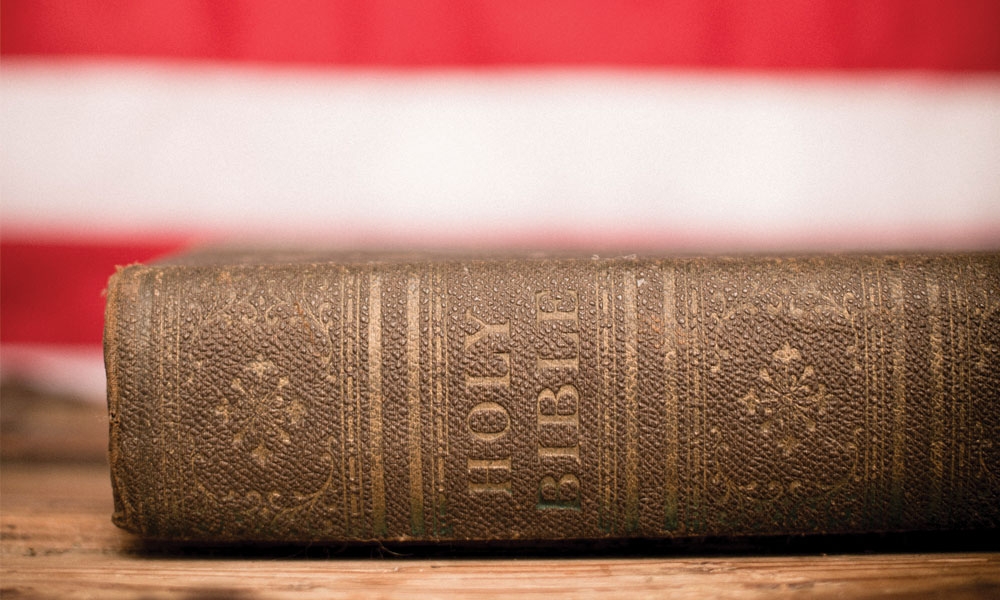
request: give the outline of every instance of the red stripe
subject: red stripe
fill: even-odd
[[[5,0],[0,7],[0,52],[6,55],[106,56],[389,67],[516,65],[610,65],[737,68],[1000,70],[1000,3],[995,0],[683,0],[666,3],[661,0],[608,1],[590,0],[445,0],[422,2],[319,0],[135,0],[107,3],[84,0]]]
[[[85,244],[12,242],[6,240],[0,243],[0,341],[5,343],[56,344],[99,344],[102,338],[104,299],[102,293],[116,266],[147,260],[179,248],[179,242],[165,240],[136,243],[89,243]]]

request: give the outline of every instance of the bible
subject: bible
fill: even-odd
[[[118,269],[107,289],[105,339],[114,523],[145,538],[191,542],[537,541],[952,530],[997,527],[1000,514],[1000,256],[990,254],[675,258],[428,258],[208,252]]]

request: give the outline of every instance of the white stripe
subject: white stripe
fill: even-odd
[[[353,244],[372,234],[448,242],[495,241],[524,235],[545,243],[544,231],[597,244],[633,239],[672,244],[671,234],[765,246],[773,239],[818,245],[919,243],[925,233],[988,235],[1000,231],[1000,76],[929,76],[895,74],[778,76],[660,71],[538,70],[424,71],[279,70],[171,65],[159,63],[60,63],[4,59],[1,167],[5,227],[75,229],[96,234],[203,230],[231,234],[271,231],[309,235],[337,234]],[[956,243],[932,239],[930,245]]]

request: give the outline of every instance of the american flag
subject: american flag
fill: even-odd
[[[774,251],[998,248],[1000,235],[1000,3],[990,0],[712,0],[649,1],[545,0],[393,2],[387,1],[143,0],[109,3],[74,0],[5,0],[0,7],[2,67],[2,215],[0,347],[4,376],[21,375],[99,396],[103,389],[100,356],[103,286],[114,267],[204,241],[299,242],[339,247],[462,246],[698,251]]]

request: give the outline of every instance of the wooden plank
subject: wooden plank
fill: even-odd
[[[38,390],[30,386],[4,380],[0,385],[0,456],[5,460],[29,460],[83,462],[106,462],[108,447],[108,425],[107,408],[105,402],[85,399],[69,395],[61,395]]]
[[[267,552],[173,553],[147,547],[110,524],[111,494],[106,466],[86,464],[4,463],[0,469],[0,560],[2,567],[1,597],[122,598],[262,598],[395,597],[420,598],[497,596],[517,592],[528,598],[595,597],[657,597],[780,598],[789,596],[818,598],[883,596],[973,598],[1000,596],[1000,553],[984,552],[818,556],[633,556],[579,555],[568,558],[532,558],[439,556],[379,557],[377,549],[322,558],[303,558],[304,549],[286,548]]]

